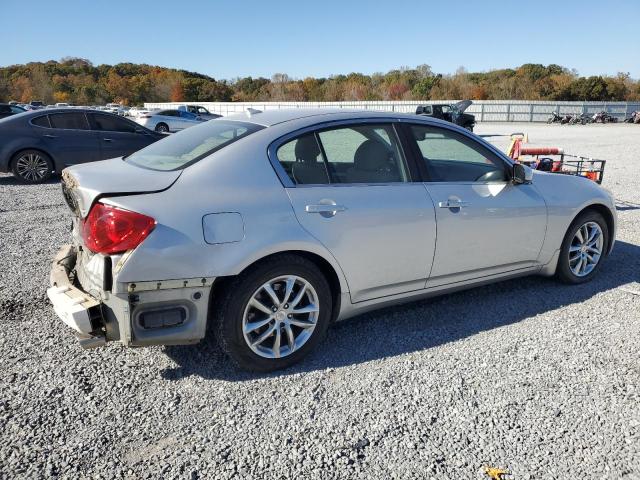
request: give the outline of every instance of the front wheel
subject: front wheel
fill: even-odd
[[[253,371],[266,372],[288,367],[298,362],[317,346],[326,332],[332,313],[332,296],[328,282],[316,266],[304,258],[293,255],[282,255],[260,264],[254,269],[239,276],[228,284],[220,296],[220,302],[217,306],[215,315],[218,329],[218,339],[224,351],[242,368]],[[219,300],[213,297],[214,304]]]
[[[37,150],[26,150],[17,154],[12,162],[12,173],[18,180],[24,183],[34,184],[43,183],[51,177],[54,167],[52,160],[47,154]]]
[[[155,130],[157,132],[164,133],[168,133],[169,131],[169,126],[164,123],[160,123],[156,125]]]
[[[560,280],[566,283],[575,284],[587,282],[594,277],[602,262],[609,242],[609,233],[607,225],[604,219],[599,213],[592,211],[587,211],[576,218],[569,228],[562,245],[558,262],[557,275]]]

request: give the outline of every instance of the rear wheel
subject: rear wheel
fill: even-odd
[[[265,372],[285,368],[298,362],[317,346],[326,332],[331,318],[332,298],[328,282],[315,265],[306,259],[293,255],[282,255],[269,260],[231,281],[219,295],[220,303],[214,296],[213,301],[217,306],[215,315],[218,329],[218,339],[223,349],[240,367],[248,370]]]
[[[167,133],[169,132],[169,128],[167,124],[163,123],[156,124],[155,131],[162,133]]]
[[[12,161],[12,173],[19,181],[32,184],[43,183],[51,177],[54,167],[52,160],[47,154],[37,150],[25,150],[17,154]]]
[[[594,211],[587,211],[576,218],[568,230],[563,242],[558,263],[557,274],[559,279],[565,283],[576,284],[587,282],[592,279],[601,265],[609,240],[609,234],[606,222],[600,214]]]

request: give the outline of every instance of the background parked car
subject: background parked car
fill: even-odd
[[[475,125],[475,116],[470,114],[464,113],[467,108],[473,103],[471,100],[464,100],[452,105],[446,104],[421,105],[417,107],[416,114],[441,119],[456,124],[472,132]]]
[[[17,105],[12,105],[1,103],[0,106],[0,119],[8,117],[15,114],[22,113],[26,111],[26,109]]]
[[[163,110],[151,112],[144,115],[140,115],[136,118],[136,122],[150,129],[160,132],[176,132],[198,124],[207,120],[190,112],[173,109]]]
[[[38,110],[0,120],[0,172],[11,172],[20,180],[27,183],[40,183],[46,181],[53,172],[59,172],[66,166],[128,155],[164,137],[164,135],[151,131],[127,119],[111,114],[89,110],[63,108],[43,111]]]
[[[186,111],[201,117],[207,120],[218,118],[220,118],[222,115],[210,113],[205,107],[197,105],[182,105],[177,108],[181,111]]]
[[[128,116],[136,118],[137,117],[141,115],[147,114],[151,111],[150,110],[144,107],[135,107],[135,106],[130,108],[128,112]]]

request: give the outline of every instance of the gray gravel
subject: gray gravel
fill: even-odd
[[[640,479],[640,213],[639,126],[627,125],[561,126],[486,124],[478,126],[478,133],[497,134],[526,130],[534,143],[563,146],[565,150],[610,159],[604,183],[620,200],[618,245],[594,282],[573,288],[540,278],[512,281],[382,311],[334,326],[319,350],[298,367],[273,375],[259,376],[235,371],[210,340],[196,347],[126,349],[114,344],[98,350],[83,351],[52,311],[45,297],[50,258],[68,236],[69,216],[56,183],[39,186],[17,185],[9,176],[0,176],[0,354],[4,361],[0,373],[0,477],[5,478],[258,478],[485,478],[484,465],[506,468],[514,479]],[[503,147],[506,137],[491,137]]]

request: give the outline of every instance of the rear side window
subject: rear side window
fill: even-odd
[[[46,128],[50,128],[50,126],[49,119],[47,115],[43,115],[35,118],[30,121],[33,125]]]
[[[113,115],[95,114],[93,117],[95,129],[103,131],[108,131],[130,133],[135,133],[135,125],[128,121]]]
[[[160,111],[156,113],[157,115],[170,116],[180,116],[180,115],[179,111],[175,110],[163,110],[165,111]]]
[[[403,182],[409,181],[406,165],[392,126],[367,124],[323,130],[315,134],[307,134],[282,145],[277,152],[278,160],[288,175],[295,184],[379,184]]]
[[[192,127],[154,143],[145,148],[126,157],[126,161],[135,165],[145,168],[164,171],[179,170],[187,167],[215,152],[255,132],[264,128],[263,126],[244,122],[214,120]]]
[[[8,105],[0,105],[0,113],[11,113],[12,111],[10,106]]]
[[[73,113],[61,113],[49,115],[52,128],[82,130],[89,130],[90,128],[84,113],[78,112]]]

